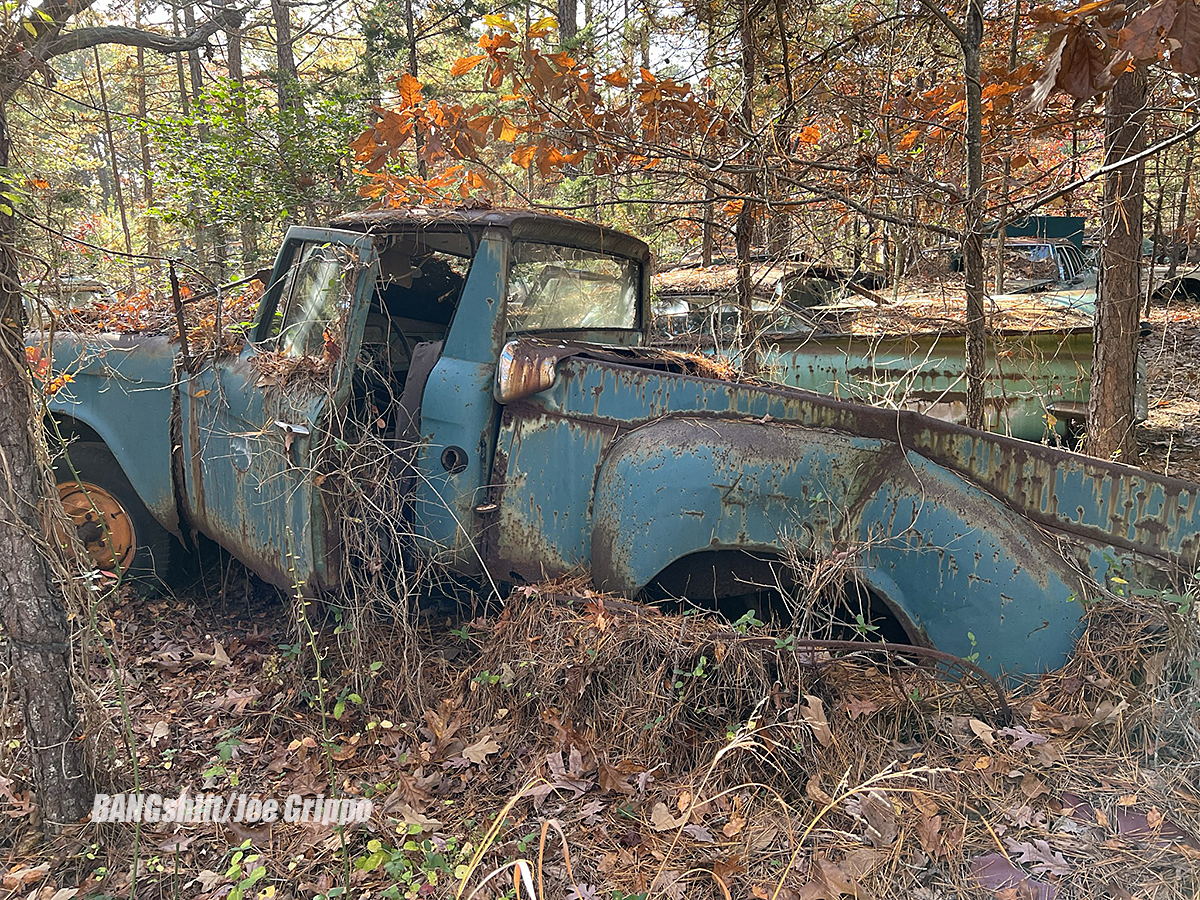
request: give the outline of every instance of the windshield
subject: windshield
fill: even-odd
[[[515,242],[509,270],[506,333],[621,330],[634,332],[640,328],[639,311],[640,265],[635,261],[594,251],[533,242]]]

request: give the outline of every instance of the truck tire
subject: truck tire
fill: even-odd
[[[172,537],[151,515],[135,491],[109,448],[102,443],[76,441],[67,446],[66,457],[55,462],[54,470],[58,491],[68,517],[74,523],[77,536],[91,560],[100,570],[120,575],[122,580],[157,581],[167,574]]]

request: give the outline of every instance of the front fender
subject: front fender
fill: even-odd
[[[812,427],[719,418],[670,418],[636,429],[612,443],[600,468],[593,507],[592,565],[595,581],[603,588],[634,594],[677,559],[700,551],[730,549],[782,553],[788,541],[813,554],[855,548],[863,581],[891,602],[940,649],[963,657],[976,653],[985,669],[1034,671],[1059,665],[1074,644],[1080,620],[1082,587],[1071,561],[1047,543],[1034,525],[964,478],[893,442]]]
[[[54,372],[69,374],[72,380],[50,395],[47,405],[51,413],[72,419],[92,429],[112,452],[131,484],[154,518],[172,533],[179,534],[179,520],[171,467],[171,438],[170,427],[173,388],[171,375],[175,352],[165,337],[151,337],[106,335],[80,339],[66,334],[56,337],[54,349]]]

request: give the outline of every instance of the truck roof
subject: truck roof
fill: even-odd
[[[399,232],[429,228],[460,228],[480,232],[487,228],[503,228],[509,230],[515,239],[537,240],[612,253],[649,264],[651,256],[648,245],[635,237],[601,225],[557,213],[523,209],[493,208],[471,209],[445,209],[422,207],[401,208],[349,213],[338,217],[330,223],[333,227],[370,232]]]

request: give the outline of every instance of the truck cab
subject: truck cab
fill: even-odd
[[[179,390],[183,440],[179,467],[186,521],[237,554],[265,579],[289,588],[309,582],[329,588],[339,582],[338,524],[329,514],[326,493],[312,478],[331,420],[349,414],[389,437],[405,464],[413,495],[415,537],[437,558],[470,573],[484,565],[479,545],[501,410],[493,389],[504,344],[516,337],[566,338],[617,347],[639,347],[645,338],[650,257],[646,245],[624,234],[562,217],[523,212],[432,212],[405,210],[343,217],[330,228],[292,228],[284,241],[262,299],[255,327],[239,356],[210,359],[181,378]]]

